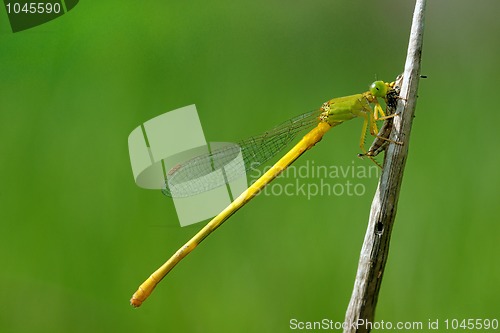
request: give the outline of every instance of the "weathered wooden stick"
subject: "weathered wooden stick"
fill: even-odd
[[[372,328],[378,296],[389,251],[390,238],[393,224],[395,218],[400,189],[409,146],[410,133],[415,110],[418,85],[420,77],[420,67],[423,37],[425,0],[417,0],[414,13],[403,79],[399,101],[390,140],[404,143],[400,145],[392,143],[387,147],[382,174],[372,203],[368,226],[362,248],[355,282],[350,302],[346,313],[344,332],[369,332]]]

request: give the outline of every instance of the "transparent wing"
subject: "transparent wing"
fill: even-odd
[[[316,110],[295,117],[267,131],[259,136],[255,136],[231,145],[215,150],[210,153],[198,156],[174,167],[168,173],[165,187],[162,191],[165,195],[173,197],[185,197],[205,192],[226,184],[244,175],[250,170],[256,168],[270,159],[292,141],[299,132],[307,128],[311,128],[319,122],[320,111]],[[224,170],[224,178],[220,174],[219,170]],[[240,153],[242,158],[235,159]]]

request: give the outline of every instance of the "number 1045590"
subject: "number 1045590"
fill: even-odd
[[[15,2],[8,2],[6,6],[8,14],[22,14],[20,13],[27,14],[47,14],[56,13],[56,14],[61,12],[61,3],[39,2],[23,3],[23,4]]]

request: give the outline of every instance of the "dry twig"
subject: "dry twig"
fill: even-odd
[[[357,274],[350,302],[346,314],[344,332],[369,332],[371,328],[370,324],[374,321],[375,310],[384,270],[388,255],[391,232],[395,217],[401,184],[408,151],[411,127],[414,116],[420,72],[420,67],[423,35],[425,0],[417,0],[414,13],[400,98],[397,109],[397,115],[394,119],[394,126],[390,140],[402,142],[402,145],[390,144],[387,149],[382,174],[372,204],[368,226],[360,256]]]

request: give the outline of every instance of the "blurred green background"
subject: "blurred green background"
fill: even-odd
[[[290,332],[289,321],[343,320],[350,296],[377,178],[354,180],[367,186],[363,196],[261,196],[234,216],[167,277],[140,309],[135,310],[127,303],[139,284],[202,226],[179,228],[173,202],[158,191],[142,190],[134,184],[128,155],[127,136],[137,125],[166,111],[196,103],[208,141],[232,141],[256,134],[292,116],[314,109],[330,98],[361,92],[375,79],[392,80],[403,70],[414,1],[390,0],[372,2],[334,1],[189,1],[123,2],[123,1],[82,2],[66,15],[39,27],[12,34],[4,11],[0,15],[0,152],[1,285],[0,332]],[[498,215],[500,154],[495,151],[500,138],[498,102],[500,2],[495,0],[470,1],[430,1],[427,10],[422,70],[429,78],[421,81],[410,147],[390,253],[377,310],[377,321],[419,321],[472,318],[499,318],[500,227]],[[336,128],[297,164],[353,166],[371,163],[356,158],[361,122],[359,118]]]

